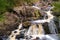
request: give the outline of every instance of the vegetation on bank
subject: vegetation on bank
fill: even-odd
[[[54,12],[56,12],[60,13],[60,1],[58,2],[53,2],[54,7],[55,5]]]
[[[4,15],[8,8],[12,8],[13,6],[13,2],[12,2],[8,0],[0,0],[0,22],[3,22],[5,19]]]
[[[38,1],[39,0],[0,0],[0,20],[1,22],[4,18],[3,19],[4,15],[1,14],[3,14],[11,8],[13,8],[15,6],[28,5],[32,5],[32,3],[34,3]]]
[[[60,21],[60,1],[55,1],[51,4],[55,6],[53,10],[53,13],[59,20],[56,21]]]
[[[25,3],[30,4],[37,2],[39,0],[0,0],[0,12],[5,12],[7,8],[12,8],[10,7],[17,6],[24,5]]]
[[[0,13],[3,12],[4,12],[9,8],[14,7],[12,6],[16,6],[25,5],[23,4],[28,5],[32,5],[34,3],[38,2],[40,0],[0,0]],[[56,12],[60,12],[60,0],[59,2],[54,0],[53,4],[55,7],[54,11]]]
[[[2,22],[6,19],[5,18],[4,14],[0,14],[0,22]]]
[[[39,1],[40,0],[0,0],[0,21],[1,21],[5,20],[4,13],[10,9],[11,8],[15,7],[16,6],[27,5],[31,5]],[[53,0],[55,1],[51,4],[55,6],[56,7],[52,10],[56,13],[53,13],[58,16],[60,16],[60,0],[59,2],[55,0]],[[36,16],[40,17],[39,16],[39,15]],[[37,14],[37,12],[35,13]]]
[[[24,5],[30,5],[31,6],[33,4],[39,1],[39,0],[0,0],[0,22],[4,22],[5,21],[5,12],[8,11],[11,8],[12,9],[13,7],[15,7],[15,6],[24,6]],[[3,28],[5,28],[10,31],[11,29],[13,29],[13,27],[15,27],[16,26],[16,24],[12,26],[12,24],[14,24],[16,22],[12,23],[13,21],[16,21],[15,17],[16,15],[14,15],[13,14],[12,15],[10,13],[6,13],[9,14],[8,16],[7,16],[8,18],[6,19],[6,23],[3,26],[0,26],[1,28],[3,27]],[[51,4],[54,5],[56,7],[52,10],[56,13],[54,13],[56,15],[57,13],[59,16],[58,18],[60,18],[60,1],[59,2],[56,0]],[[38,10],[35,10],[34,12],[32,12],[32,15],[29,16],[31,16],[35,14],[36,17],[39,18],[41,15],[40,15]],[[28,11],[28,15],[30,13],[31,10],[29,9],[29,10],[25,10],[25,11]],[[28,22],[23,23],[25,24],[25,26],[28,26],[26,24],[30,25],[30,24],[28,24]],[[9,24],[9,22],[12,22]],[[25,12],[23,12],[25,14]],[[10,18],[12,19],[10,20]],[[35,20],[36,18],[34,18]],[[8,26],[7,24],[9,24]],[[13,16],[15,16],[13,17]],[[7,21],[7,20],[9,20]],[[5,27],[5,26],[7,26]],[[2,30],[4,30],[2,29]],[[10,16],[9,15],[10,15]],[[33,18],[32,18],[33,19]],[[24,19],[25,20],[25,19]],[[27,20],[27,19],[26,19]],[[0,33],[1,33],[1,32]]]

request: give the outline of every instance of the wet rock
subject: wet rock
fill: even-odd
[[[46,22],[47,23],[43,23],[43,27],[45,32],[45,34],[50,34],[49,28],[48,27],[48,23]]]
[[[19,18],[15,15],[8,12],[7,12],[3,15],[5,16],[5,20],[2,22],[0,22],[0,35],[9,35],[11,31],[17,29],[17,28],[19,24],[18,20]]]
[[[3,40],[1,37],[0,40]]]

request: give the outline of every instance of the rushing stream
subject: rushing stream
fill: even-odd
[[[53,19],[54,17],[51,13],[51,11],[50,10],[54,7],[49,7],[51,8],[47,11],[42,11],[45,12],[47,14],[48,18],[46,19],[42,19],[30,21],[32,25],[30,26],[27,32],[26,32],[22,32],[25,31],[27,29],[20,30],[21,28],[22,26],[23,28],[22,23],[19,25],[18,29],[17,29],[13,31],[12,32],[10,36],[9,36],[7,40],[17,40],[16,37],[18,34],[19,36],[21,32],[25,33],[24,34],[24,38],[20,38],[19,40],[58,40],[58,36],[57,38],[56,35],[51,35],[53,36],[49,35],[45,35],[45,34],[42,24],[43,23],[47,22],[49,27],[49,29],[52,34],[56,34],[58,32],[55,24],[54,23]],[[42,9],[36,6],[32,6],[32,7],[37,9],[40,10]],[[38,26],[37,27],[37,25],[38,25]]]

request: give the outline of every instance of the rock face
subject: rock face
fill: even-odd
[[[7,12],[3,15],[5,15],[5,20],[2,22],[0,22],[0,35],[6,35],[10,34],[11,31],[17,28],[19,24],[18,25],[18,20],[17,16],[11,13]]]

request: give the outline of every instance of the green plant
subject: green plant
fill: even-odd
[[[0,21],[3,21],[4,19],[4,14],[7,10],[7,9],[12,7],[13,6],[13,2],[8,0],[0,0]]]
[[[4,14],[0,14],[0,22],[2,22],[6,19],[5,18]]]
[[[8,0],[0,0],[0,13],[3,12],[7,11],[7,9],[6,11],[7,7],[12,7],[13,6],[13,2]]]
[[[55,2],[51,5],[53,5],[56,7],[52,10],[55,12],[56,12],[60,13],[60,2]]]

